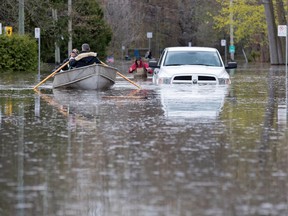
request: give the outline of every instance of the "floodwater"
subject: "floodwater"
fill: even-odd
[[[288,215],[288,128],[287,105],[287,80],[284,66],[256,65],[240,65],[238,69],[231,72],[232,84],[228,86],[192,86],[188,85],[158,86],[152,84],[151,79],[136,82],[143,88],[139,91],[134,85],[119,77],[112,89],[105,91],[53,90],[49,79],[36,93],[32,88],[37,83],[37,75],[11,76],[1,76],[0,84],[0,216],[7,216],[138,216],[202,216]]]

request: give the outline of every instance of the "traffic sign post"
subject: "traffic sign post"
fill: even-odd
[[[38,39],[38,82],[40,82],[40,28],[35,28],[35,38]]]
[[[221,41],[221,46],[224,46],[225,50],[225,65],[227,65],[227,50],[226,41],[227,40],[223,39]]]
[[[229,48],[229,52],[231,53],[235,53],[235,46],[234,45],[230,45]]]
[[[12,36],[13,30],[14,29],[10,26],[6,26],[5,28],[5,32],[7,36]]]
[[[280,37],[284,37],[286,38],[285,53],[285,65],[286,77],[288,76],[287,69],[287,25],[278,25],[278,36]]]
[[[287,26],[285,25],[278,25],[278,36],[281,37],[286,37],[287,33]]]
[[[122,61],[124,59],[124,55],[125,47],[123,44],[121,50],[122,50],[121,54],[122,52]]]
[[[147,37],[149,41],[149,51],[151,51],[151,41],[150,41],[153,36],[153,33],[151,32],[147,32]]]
[[[288,86],[288,76],[287,61],[288,63],[287,57],[288,41],[287,43],[288,32],[287,32],[288,30],[287,25],[278,25],[278,36],[281,37],[285,37],[286,41],[285,50],[285,65],[286,81],[286,119],[288,122],[288,88],[287,90]]]

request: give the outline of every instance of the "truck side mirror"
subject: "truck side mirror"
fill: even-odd
[[[154,60],[150,60],[149,63],[149,67],[154,68],[160,68],[158,65],[158,61]]]
[[[232,69],[237,68],[237,62],[228,62],[228,64],[224,67],[227,69]]]

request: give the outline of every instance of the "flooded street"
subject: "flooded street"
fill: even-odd
[[[48,81],[36,92],[32,89],[37,83],[37,75],[1,77],[0,88],[0,216],[7,216],[87,216],[185,216],[270,215],[281,216],[288,215],[288,132],[287,101],[287,82],[284,66],[256,65],[241,66],[230,74],[232,82],[231,86],[216,86],[212,85],[196,86],[186,85],[158,86],[151,84],[151,80],[136,82],[143,88],[139,90],[120,76],[111,90],[103,91],[59,90],[52,89],[52,79]]]

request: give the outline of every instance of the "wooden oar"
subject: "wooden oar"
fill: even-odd
[[[126,80],[140,89],[141,89],[141,86],[140,86],[134,82],[130,80],[130,79],[123,75],[119,72],[117,70],[117,75],[118,75],[125,79]]]
[[[42,84],[51,77],[52,77],[63,68],[70,63],[69,62],[68,60],[67,62],[66,62],[62,65],[56,70],[48,76],[35,86],[34,87],[33,89],[35,89]]]
[[[141,89],[141,86],[140,86],[125,76],[118,71],[116,71],[117,75],[118,75],[125,79],[126,80],[140,89]],[[102,64],[109,67],[108,65],[101,61],[100,61]]]
[[[123,100],[128,99],[147,99],[147,96],[126,96],[120,95],[122,96],[104,96],[101,98],[108,99],[125,99]]]

